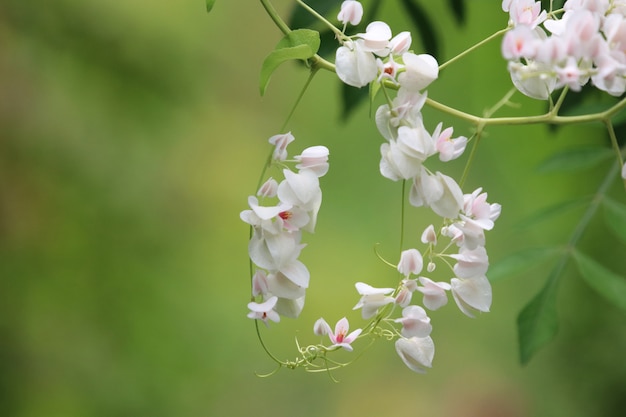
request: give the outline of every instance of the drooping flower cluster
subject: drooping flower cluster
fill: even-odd
[[[241,212],[240,218],[252,227],[252,234],[249,244],[249,257],[257,268],[252,278],[252,295],[254,299],[248,305],[250,312],[247,316],[253,319],[259,319],[268,324],[268,320],[278,322],[281,315],[289,317],[298,317],[304,305],[305,292],[309,285],[310,274],[307,268],[298,258],[305,244],[301,243],[303,231],[313,232],[322,198],[319,180],[328,170],[328,149],[323,146],[315,146],[306,149],[295,158],[297,173],[285,167],[282,171],[284,179],[279,183],[271,177],[261,186],[256,195],[248,198],[249,209]],[[288,157],[287,146],[295,139],[290,132],[273,136],[268,140],[274,147],[272,158],[273,163],[284,166]],[[264,202],[268,200],[272,201],[273,205],[261,205],[259,198]]]
[[[504,11],[509,12],[512,29],[506,33],[502,43],[502,54],[508,61],[508,68],[513,82],[517,89],[529,97],[546,100],[554,90],[567,86],[577,92],[590,81],[597,88],[617,97],[626,92],[626,3],[622,1],[606,0],[569,0],[565,2],[562,15],[558,18],[554,13],[548,14],[545,10],[541,10],[541,2],[532,0],[503,0],[502,7]]]
[[[415,207],[428,207],[442,218],[442,226],[437,233],[431,224],[422,235],[422,241],[427,247],[423,254],[414,248],[402,251],[397,269],[403,278],[396,288],[377,288],[362,282],[356,283],[356,288],[361,297],[353,309],[360,309],[363,319],[371,319],[381,314],[382,321],[393,328],[391,337],[396,339],[395,345],[398,355],[411,370],[421,373],[431,366],[434,355],[434,343],[430,335],[432,328],[425,308],[411,303],[416,291],[422,294],[423,306],[433,311],[447,304],[447,291],[451,292],[456,304],[464,314],[474,318],[474,311],[488,312],[491,304],[491,287],[485,275],[488,267],[488,257],[485,248],[484,231],[492,228],[500,213],[500,205],[486,203],[487,195],[480,189],[464,195],[461,188],[453,178],[440,172],[432,172],[424,165],[429,157],[436,155],[444,162],[456,159],[464,152],[468,139],[463,136],[453,138],[453,128],[444,128],[440,122],[432,133],[425,128],[421,111],[427,97],[426,89],[438,76],[438,64],[435,58],[426,54],[417,55],[409,51],[411,44],[410,33],[403,32],[393,37],[389,26],[383,22],[371,22],[365,32],[343,40],[336,54],[336,71],[341,80],[352,86],[361,87],[373,82],[387,81],[397,89],[397,94],[392,99],[387,91],[388,102],[380,106],[376,113],[376,126],[385,140],[381,147],[380,171],[383,176],[394,181],[405,180],[412,182],[408,201]],[[452,278],[443,282],[437,282],[422,274],[425,255],[429,260],[426,269],[428,275],[436,269],[436,260],[441,260],[450,267]],[[348,24],[349,7],[354,7],[354,1],[344,2],[338,18]],[[438,236],[446,237],[450,240],[442,252],[436,251]],[[395,319],[390,318],[396,306],[402,309],[402,317]],[[322,327],[319,321],[315,330],[323,328],[327,334],[331,334],[328,325]],[[451,247],[457,247],[458,253],[443,253]],[[399,332],[392,324],[401,324]]]

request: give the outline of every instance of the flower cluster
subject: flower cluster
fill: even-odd
[[[500,213],[500,205],[487,203],[487,195],[480,188],[470,194],[463,194],[461,188],[453,178],[440,172],[431,172],[424,164],[429,157],[436,155],[444,162],[456,159],[464,152],[468,139],[463,136],[453,138],[453,128],[444,128],[440,122],[431,133],[425,127],[421,111],[427,97],[426,89],[438,76],[438,64],[435,58],[427,54],[417,55],[409,51],[412,39],[407,31],[393,37],[388,24],[379,21],[368,24],[366,32],[344,39],[336,54],[336,72],[341,80],[352,86],[361,87],[373,82],[382,83],[386,81],[398,91],[392,99],[386,86],[381,84],[388,102],[378,108],[375,116],[377,129],[386,141],[380,146],[381,158],[379,169],[383,176],[394,181],[411,181],[409,203],[416,207],[428,207],[442,219],[442,226],[437,232],[433,225],[428,226],[420,238],[427,247],[423,253],[414,248],[403,251],[396,268],[403,278],[396,288],[377,288],[362,282],[356,283],[356,288],[361,297],[353,309],[360,309],[363,319],[373,319],[389,326],[388,339],[395,339],[396,352],[412,371],[423,372],[432,365],[434,354],[434,343],[430,335],[432,328],[425,308],[411,303],[415,291],[423,294],[423,305],[430,310],[435,310],[447,304],[449,290],[462,313],[474,318],[474,311],[487,312],[491,305],[491,287],[485,275],[489,264],[485,244],[484,231],[492,228]],[[426,272],[431,274],[436,268],[436,261],[441,260],[450,268],[453,277],[445,282],[437,282],[422,274],[425,256],[429,257]],[[345,1],[338,18],[345,24],[360,20],[363,11],[355,7],[355,1]],[[320,319],[315,328],[318,334],[332,334],[326,322]],[[357,337],[345,337],[341,345],[331,336],[334,345],[346,348]],[[449,240],[442,251],[437,251],[438,238],[445,237]],[[395,306],[402,308],[402,317],[393,320],[392,315]],[[445,252],[452,246],[459,250],[451,255]],[[341,336],[347,332],[347,322]],[[351,20],[356,15],[360,19]]]
[[[590,80],[594,86],[615,96],[621,96],[626,90],[626,2],[614,0],[569,0],[565,2],[560,18],[541,9],[541,2],[530,0],[503,0],[502,7],[504,11],[509,12],[511,30],[506,33],[502,45],[502,56],[508,60],[508,67],[513,83],[520,92],[532,98],[547,99],[554,90],[566,86],[575,91],[579,91]]]
[[[425,54],[417,55],[409,51],[412,40],[410,32],[404,31],[392,37],[392,31],[386,22],[375,21],[368,24],[365,32],[341,39],[342,45],[337,49],[335,63],[337,76],[345,83],[355,87],[363,87],[374,81],[390,80],[399,83],[409,90],[418,91],[424,88],[438,76],[438,66],[436,61],[432,56]],[[349,23],[355,25],[360,22],[363,12],[359,2],[350,0],[343,3],[338,19],[345,24]]]
[[[272,162],[283,167],[282,171],[284,179],[279,183],[271,177],[261,186],[256,195],[248,198],[249,209],[241,212],[240,216],[242,220],[250,225],[252,230],[249,246],[249,257],[257,268],[252,278],[252,295],[254,300],[248,304],[250,318],[259,319],[268,324],[268,320],[278,322],[281,315],[289,317],[298,317],[304,305],[305,291],[309,284],[310,275],[307,268],[298,258],[305,244],[301,243],[302,231],[313,232],[322,199],[319,178],[327,173],[329,150],[323,146],[315,146],[306,149],[291,162],[296,162],[297,173],[286,167],[288,154],[286,147],[295,139],[290,132],[273,136],[268,140],[274,147],[272,155]],[[263,202],[273,199],[274,205],[261,205],[260,198]]]

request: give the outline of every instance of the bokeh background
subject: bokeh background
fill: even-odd
[[[0,415],[16,417],[121,416],[400,416],[622,416],[626,405],[626,320],[623,313],[590,290],[569,266],[559,292],[560,332],[527,366],[519,365],[515,322],[517,314],[543,284],[553,264],[549,261],[494,283],[493,311],[471,320],[452,305],[431,314],[437,351],[433,369],[425,375],[414,374],[402,364],[390,343],[378,342],[354,365],[336,372],[337,384],[326,375],[284,370],[267,379],[255,376],[274,369],[256,339],[253,323],[246,317],[250,289],[247,256],[248,228],[238,218],[255,186],[268,149],[267,139],[279,130],[308,74],[299,65],[283,65],[273,76],[265,97],[259,95],[258,76],[262,60],[281,37],[257,1],[218,0],[209,15],[202,0],[169,2],[59,0],[53,3],[7,0],[0,3]],[[364,105],[347,122],[341,120],[335,74],[319,73],[288,126],[297,139],[289,148],[294,155],[309,145],[324,144],[331,149],[331,171],[322,180],[324,200],[316,232],[301,256],[313,274],[305,311],[298,321],[286,319],[264,331],[269,347],[282,359],[295,356],[294,334],[304,343],[314,343],[311,324],[322,315],[331,323],[346,315],[356,327],[361,317],[351,310],[358,298],[353,286],[358,280],[385,287],[395,276],[373,254],[374,243],[391,259],[398,243],[400,185],[378,175],[380,139]],[[493,202],[501,202],[504,212],[487,239],[491,263],[524,248],[564,244],[583,209],[566,211],[541,222],[523,222],[542,208],[594,192],[606,172],[604,166],[577,173],[540,173],[535,167],[557,149],[605,143],[601,127],[588,125],[551,130],[542,126],[491,128],[481,145],[465,191],[483,186]],[[511,88],[497,41],[446,70],[429,90],[429,96],[478,115]],[[443,2],[427,2],[442,43],[441,62],[507,24],[498,2],[468,2],[467,25],[457,25]],[[624,249],[598,219],[583,237],[580,249],[625,275]],[[396,2],[387,1],[380,11],[396,32],[411,27]],[[423,211],[409,210],[407,242],[417,242],[429,216]],[[439,119],[454,125],[456,134],[469,134],[468,126],[428,109],[424,119],[431,130]],[[543,105],[516,95],[513,100],[522,107],[501,114],[541,112]],[[292,1],[276,0],[277,10],[287,17]],[[448,173],[460,175],[464,159],[445,166]],[[610,192],[624,202],[618,181]]]

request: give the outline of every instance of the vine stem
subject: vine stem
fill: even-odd
[[[441,72],[444,68],[460,59],[489,42],[510,30],[510,27],[507,27],[496,32],[479,42],[445,62],[438,67]]]

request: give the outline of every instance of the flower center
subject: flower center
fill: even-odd
[[[291,211],[284,211],[279,213],[279,217],[284,220],[287,220],[291,218],[293,214]]]

